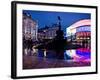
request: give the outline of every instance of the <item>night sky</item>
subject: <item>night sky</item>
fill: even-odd
[[[30,14],[32,18],[33,19],[38,21],[39,28],[41,28],[45,27],[46,24],[48,26],[54,24],[58,22],[58,17],[59,15],[61,19],[62,31],[63,29],[65,33],[66,27],[68,27],[74,23],[80,20],[85,19],[90,19],[91,18],[91,14],[87,13],[75,13],[71,12],[73,13],[69,12],[54,12],[48,11],[50,12],[46,11],[37,11],[27,10],[23,10],[23,13]]]

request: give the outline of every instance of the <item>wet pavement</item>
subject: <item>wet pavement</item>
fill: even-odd
[[[71,59],[73,60],[69,59],[71,60],[65,60],[51,59],[45,58],[43,57],[31,56],[24,55],[23,58],[23,69],[35,69],[48,68],[54,68],[67,67],[79,67],[90,66],[90,64],[91,66],[90,61],[85,61],[79,60],[81,61],[75,60]]]

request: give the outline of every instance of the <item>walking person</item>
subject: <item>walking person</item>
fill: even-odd
[[[29,38],[28,41],[28,53],[31,57],[32,53],[32,52],[33,48],[32,50],[33,44],[33,42],[31,38]]]

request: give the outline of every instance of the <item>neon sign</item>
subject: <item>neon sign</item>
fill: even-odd
[[[87,31],[91,31],[91,27],[89,26],[84,26],[76,28],[76,32]]]

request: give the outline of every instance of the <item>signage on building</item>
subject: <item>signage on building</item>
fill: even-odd
[[[91,27],[89,26],[84,26],[76,28],[76,32],[88,31],[91,31]]]

